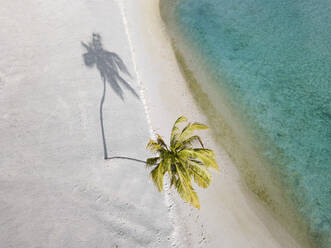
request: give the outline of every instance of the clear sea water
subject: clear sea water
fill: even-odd
[[[181,0],[176,8],[176,20],[185,36],[192,40],[199,48],[201,53],[212,62],[212,72],[226,79],[219,82],[220,86],[232,95],[233,105],[255,121],[273,143],[281,150],[285,152],[286,163],[278,165],[284,174],[284,178],[293,190],[292,194],[296,201],[297,209],[307,222],[310,233],[320,247],[331,248],[331,106],[331,0]],[[264,155],[273,159],[278,156],[266,147]]]

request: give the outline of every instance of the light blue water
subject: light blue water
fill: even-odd
[[[331,247],[331,97],[331,0],[181,0],[176,8],[176,20],[185,36],[192,40],[199,48],[201,53],[213,64],[212,70],[214,74],[220,76],[220,87],[230,94],[233,100],[231,105],[245,113],[245,117],[253,120],[268,136],[268,137],[286,156],[283,163],[279,165],[284,177],[284,181],[292,187],[291,196],[299,211],[306,219],[312,236],[321,247]],[[270,159],[277,160],[277,154],[267,146],[263,154]]]

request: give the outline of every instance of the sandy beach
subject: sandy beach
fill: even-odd
[[[201,204],[201,211],[196,210],[184,202],[173,192],[168,190],[161,195],[156,190],[142,164],[123,160],[103,160],[102,139],[100,130],[99,107],[102,91],[102,81],[98,69],[85,67],[82,55],[86,50],[80,43],[91,41],[93,31],[100,34],[105,49],[118,54],[127,66],[132,77],[125,78],[141,98],[137,99],[128,91],[124,89],[124,101],[109,87],[106,92],[104,110],[104,125],[109,154],[145,159],[150,155],[144,149],[149,138],[158,133],[168,140],[172,124],[178,116],[184,115],[190,119],[208,124],[208,121],[193,98],[180,71],[159,12],[159,2],[154,0],[134,1],[130,0],[84,1],[4,1],[0,8],[1,28],[0,51],[2,55],[0,62],[0,137],[0,247],[7,247],[167,247],[212,247],[253,248],[300,247],[244,186],[236,168],[224,151],[213,139],[210,131],[202,135],[207,147],[215,150],[221,171],[213,174],[213,183],[207,190],[197,189]]]

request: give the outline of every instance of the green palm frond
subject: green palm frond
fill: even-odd
[[[207,188],[210,185],[212,177],[210,172],[208,170],[204,165],[204,164],[199,161],[193,160],[189,160],[188,163],[192,172],[195,183],[199,186],[203,188]]]
[[[187,118],[183,116],[180,117],[176,120],[174,125],[172,129],[170,141],[170,145],[173,146],[177,141],[178,136],[180,135],[180,131],[177,125],[182,122],[186,122],[187,120]]]
[[[166,144],[160,135],[157,135],[157,143],[163,148],[167,149],[167,145]]]
[[[205,125],[200,123],[194,122],[196,123],[189,123],[182,131],[179,137],[179,142],[183,142],[186,139],[193,135],[194,131],[199,130],[207,129],[209,128]]]
[[[207,168],[211,167],[219,171],[219,169],[216,160],[215,155],[213,151],[209,149],[199,148],[195,148],[197,149],[185,149],[179,152],[179,156],[182,156],[186,158],[198,159],[202,161]]]
[[[160,157],[152,157],[154,158],[150,158],[146,160],[146,166],[149,167],[156,165],[160,159]]]
[[[153,153],[157,153],[158,151],[162,150],[162,146],[157,142],[151,139],[147,145],[146,148]]]
[[[176,168],[178,173],[178,179],[176,184],[175,185],[177,191],[182,198],[186,201],[190,203],[195,207],[199,209],[200,209],[200,205],[198,197],[191,184],[191,180],[190,176],[188,172],[182,164],[176,164]]]
[[[163,179],[164,175],[163,173],[162,162],[156,166],[150,173],[151,176],[154,183],[159,191],[162,192],[163,190]]]
[[[204,147],[204,146],[200,137],[196,135],[195,135],[193,136],[192,136],[182,142],[181,145],[182,146],[185,148],[187,148],[192,147],[193,143],[193,142],[198,141],[203,149]]]
[[[203,124],[195,122],[189,124],[181,130],[176,126],[180,123],[188,120],[183,115],[176,120],[176,121],[172,129],[170,141],[170,147],[167,146],[162,137],[158,135],[156,140],[150,140],[147,147],[150,151],[159,155],[158,157],[153,157],[146,160],[146,167],[151,167],[152,169],[150,173],[152,179],[158,190],[161,192],[163,191],[163,178],[167,173],[170,181],[170,187],[174,187],[182,199],[199,209],[200,205],[197,194],[191,185],[193,180],[199,187],[206,188],[210,185],[212,178],[211,174],[208,169],[213,168],[219,171],[214,152],[209,149],[205,149],[200,136],[194,135],[194,131],[206,129],[209,128]],[[202,148],[193,148],[195,142],[199,142]]]

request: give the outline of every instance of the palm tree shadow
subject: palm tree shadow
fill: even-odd
[[[92,42],[89,42],[88,45],[82,41],[82,45],[87,49],[87,53],[83,53],[84,62],[87,67],[93,67],[95,64],[99,71],[102,79],[106,82],[108,82],[111,87],[120,98],[124,101],[123,91],[120,85],[124,86],[128,90],[137,98],[139,99],[138,95],[135,91],[123,77],[121,77],[119,73],[120,71],[131,78],[132,78],[128,70],[123,61],[118,54],[103,49],[101,41],[101,35],[94,33],[92,35]]]
[[[100,120],[103,143],[104,155],[105,160],[108,158],[107,151],[107,146],[105,136],[103,121],[103,107],[106,91],[106,83],[108,82],[110,86],[119,97],[124,101],[124,93],[121,87],[122,86],[132,93],[139,100],[139,96],[136,92],[125,79],[121,77],[120,72],[132,78],[129,72],[122,59],[116,53],[107,51],[108,50],[103,49],[101,41],[101,35],[94,33],[92,35],[92,42],[87,43],[81,42],[83,46],[88,50],[83,55],[84,62],[86,66],[91,68],[96,66],[100,73],[101,77],[103,81],[103,92],[100,104]]]

